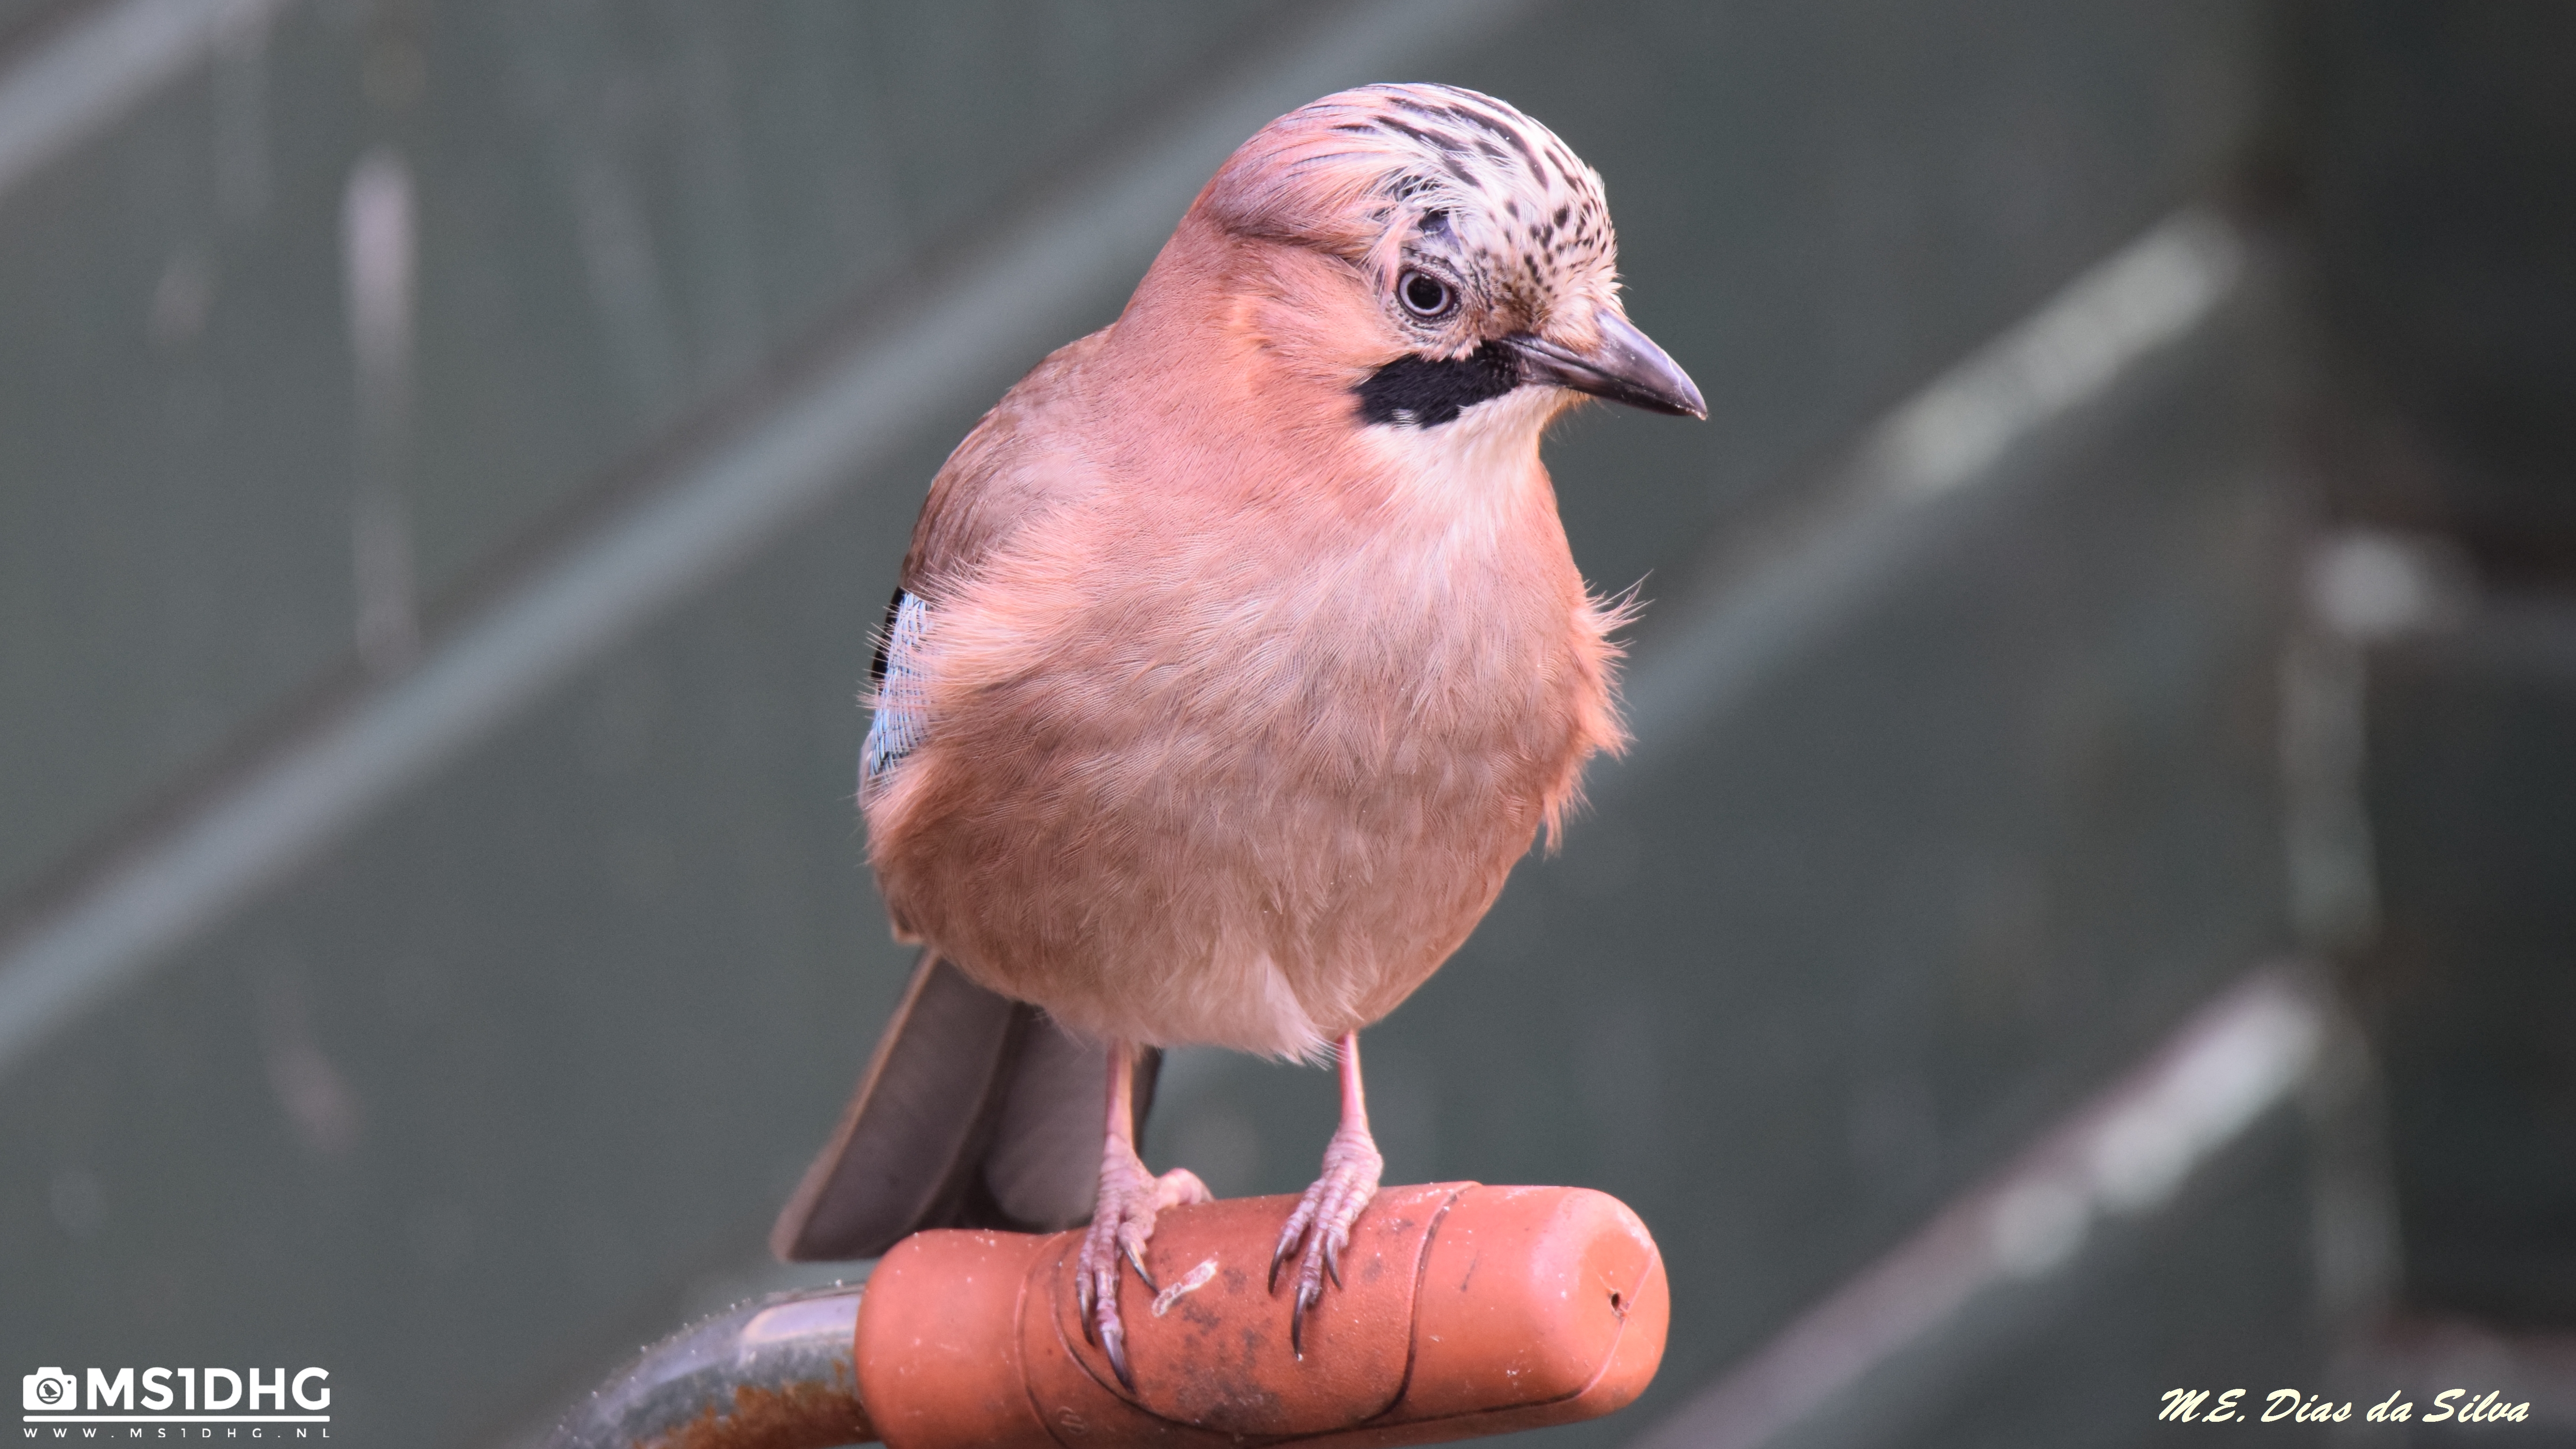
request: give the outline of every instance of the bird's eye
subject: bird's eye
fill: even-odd
[[[1403,274],[1398,287],[1399,297],[1408,311],[1419,317],[1433,319],[1445,316],[1456,309],[1457,295],[1449,283],[1422,271],[1411,271]]]

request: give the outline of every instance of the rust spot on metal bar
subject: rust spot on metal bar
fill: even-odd
[[[638,1449],[836,1449],[840,1446],[875,1442],[878,1437],[852,1384],[803,1381],[780,1388],[741,1386],[735,1389],[730,1413],[719,1414],[714,1405],[682,1427],[648,1444],[638,1440]]]

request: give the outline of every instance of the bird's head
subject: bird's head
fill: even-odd
[[[1618,291],[1614,235],[1599,176],[1549,130],[1502,101],[1472,91],[1436,85],[1373,85],[1330,95],[1272,122],[1242,146],[1209,183],[1195,211],[1234,239],[1292,249],[1329,263],[1301,268],[1298,299],[1284,326],[1301,330],[1300,349],[1345,378],[1360,422],[1403,429],[1440,430],[1464,418],[1535,428],[1585,393],[1669,414],[1706,417],[1702,396],[1680,367],[1626,318]]]

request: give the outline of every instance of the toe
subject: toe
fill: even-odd
[[[1156,1181],[1156,1204],[1158,1210],[1183,1205],[1207,1203],[1214,1200],[1213,1195],[1197,1175],[1186,1168],[1174,1168],[1161,1175]]]
[[[1294,1254],[1306,1236],[1314,1217],[1314,1194],[1310,1191],[1289,1216],[1275,1248],[1268,1275],[1268,1291],[1275,1293],[1278,1286],[1280,1270]]]
[[[1083,1241],[1077,1266],[1077,1302],[1087,1339],[1101,1348],[1121,1384],[1132,1394],[1136,1383],[1128,1358],[1119,1294],[1123,1277],[1130,1268],[1150,1292],[1161,1290],[1147,1263],[1158,1214],[1167,1207],[1211,1200],[1202,1180],[1186,1169],[1174,1169],[1158,1177],[1147,1174],[1131,1157],[1105,1164],[1094,1220]]]
[[[1302,1361],[1304,1321],[1321,1297],[1327,1282],[1342,1287],[1339,1258],[1349,1245],[1352,1228],[1376,1192],[1381,1166],[1375,1150],[1362,1137],[1349,1143],[1338,1139],[1327,1153],[1324,1175],[1311,1185],[1292,1212],[1274,1252],[1269,1289],[1276,1293],[1281,1269],[1301,1247],[1291,1319],[1291,1350]]]
[[[1103,1310],[1098,1316],[1097,1328],[1100,1345],[1120,1383],[1132,1393],[1136,1389],[1135,1380],[1125,1352],[1123,1325],[1113,1304],[1105,1304]]]
[[[1301,1263],[1297,1277],[1297,1289],[1291,1317],[1291,1335],[1292,1353],[1301,1362],[1303,1358],[1303,1325],[1308,1314],[1320,1299],[1323,1288],[1323,1273],[1321,1269],[1321,1237],[1320,1233]]]

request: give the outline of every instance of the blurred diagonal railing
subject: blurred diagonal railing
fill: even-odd
[[[1746,1449],[1791,1439],[1801,1427],[1830,1414],[1869,1416],[1869,1392],[1965,1323],[1981,1306],[2069,1271],[2093,1241],[2128,1221],[2150,1217],[2258,1122],[2295,1097],[2333,1053],[2352,1054],[2352,1028],[2338,1016],[2312,965],[2281,965],[2258,969],[2202,1009],[2121,1079],[2075,1109],[2002,1168],[1961,1192],[1912,1235],[1828,1293],[1640,1439],[1641,1449]]]
[[[1773,675],[1879,596],[1930,534],[1935,513],[2010,475],[2013,455],[2121,391],[2155,358],[2205,328],[2239,293],[2250,264],[2248,240],[2227,215],[2198,205],[2178,212],[2094,267],[1870,428],[1841,464],[1730,534],[1634,668],[1626,690],[1638,747],[1601,793],[1612,796],[1758,695]],[[2151,1216],[2252,1126],[2297,1094],[2348,1031],[2310,966],[2263,967],[2208,1004],[2121,1079],[2074,1108],[2006,1165],[1960,1191],[1909,1237],[1820,1297],[1641,1437],[1645,1449],[1741,1449],[1797,1441],[1833,1420],[1825,1440],[1849,1437],[1874,1400],[1902,1397],[1907,1368],[1975,1335],[1970,1322],[1998,1301],[2066,1272],[2103,1230]]]
[[[2034,437],[2109,395],[2147,361],[2203,325],[2236,291],[2246,265],[2245,243],[2229,218],[2194,206],[2171,216],[2067,285],[2045,305],[1934,380],[1870,429],[1842,465],[1785,497],[1763,515],[1728,529],[1693,593],[1669,606],[1622,690],[1637,745],[1616,779],[1648,778],[1665,751],[1693,742],[1709,724],[1755,694],[1771,669],[1802,651],[1903,573],[1895,563],[1921,534],[1924,513],[1997,477],[2011,454]]]
[[[114,0],[86,12],[17,55],[0,55],[0,200],[24,181],[113,124],[148,97],[229,42],[262,29],[288,0]]]

